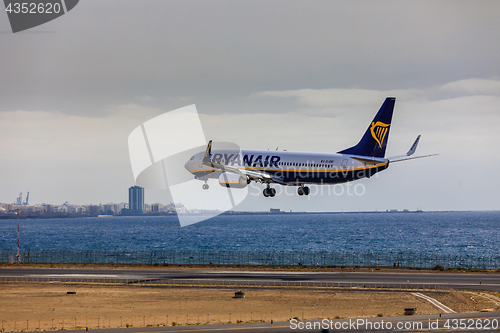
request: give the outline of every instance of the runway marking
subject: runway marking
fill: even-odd
[[[420,293],[412,293],[412,295],[423,298],[427,300],[434,305],[447,313],[456,313],[455,311],[441,303],[435,299],[428,296],[424,295]]]

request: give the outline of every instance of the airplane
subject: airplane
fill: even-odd
[[[185,163],[184,167],[199,180],[204,181],[202,188],[208,190],[208,179],[213,178],[218,179],[220,185],[224,187],[237,188],[244,188],[253,181],[266,185],[263,191],[264,197],[272,197],[276,196],[276,189],[270,186],[274,184],[286,186],[298,186],[297,193],[301,196],[306,196],[310,194],[309,184],[320,185],[329,185],[343,183],[371,177],[377,173],[388,168],[391,163],[437,155],[436,154],[412,157],[415,152],[421,136],[418,136],[407,153],[403,155],[385,158],[385,154],[387,145],[395,101],[395,97],[387,97],[358,144],[335,153],[288,151],[251,150],[243,149],[212,149],[212,139],[208,144],[206,150],[195,154]]]

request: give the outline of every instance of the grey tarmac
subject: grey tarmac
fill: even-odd
[[[11,266],[0,268],[0,279],[11,278],[45,279],[50,278],[65,280],[66,279],[75,279],[86,281],[112,282],[116,279],[127,279],[131,282],[151,281],[152,282],[171,279],[187,281],[194,283],[232,281],[245,281],[248,285],[257,284],[261,281],[276,282],[315,282],[319,283],[323,282],[347,284],[354,286],[360,286],[364,284],[376,285],[412,285],[437,286],[458,289],[468,289],[492,291],[500,291],[500,274],[457,273],[435,272],[390,271],[356,272],[318,272],[296,271],[268,271],[191,269],[173,269],[163,268],[159,269],[85,268],[32,268]]]

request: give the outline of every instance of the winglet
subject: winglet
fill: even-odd
[[[406,156],[410,156],[414,154],[415,152],[420,139],[421,135],[418,135],[418,136],[408,152],[407,151]]]
[[[407,151],[406,155],[396,156],[388,158],[391,164],[392,163],[396,162],[409,160],[414,159],[427,157],[439,155],[440,154],[423,155],[425,156],[409,157],[415,153],[421,135],[418,135],[418,136],[408,152]]]
[[[212,140],[210,140],[207,146],[204,156],[202,160],[202,163],[205,164],[212,165],[211,156],[211,152]]]

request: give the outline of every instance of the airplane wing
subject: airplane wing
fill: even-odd
[[[428,157],[432,156],[436,156],[440,154],[429,154],[431,155],[426,155],[418,156],[414,157],[404,158],[389,160],[390,162],[391,163],[403,161],[415,159]]]
[[[202,164],[214,168],[219,169],[225,172],[229,172],[239,174],[244,177],[251,180],[260,182],[269,183],[278,183],[284,185],[286,185],[282,178],[271,175],[265,172],[248,170],[241,168],[225,165],[218,163],[214,163],[211,158],[211,152],[212,140],[210,140],[207,146],[206,151],[202,160]]]
[[[408,160],[421,158],[439,155],[440,154],[435,154],[425,155],[421,156],[411,157],[416,151],[421,135],[418,135],[418,136],[407,153],[405,154],[407,155],[402,155],[390,157],[388,158],[390,163]]]

